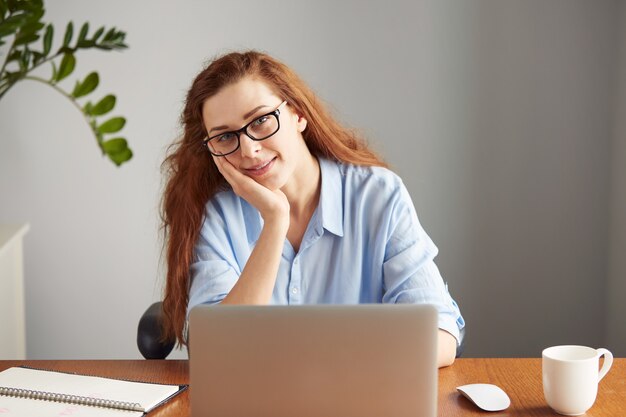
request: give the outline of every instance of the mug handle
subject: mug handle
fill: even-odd
[[[599,373],[598,381],[599,383],[608,372],[612,365],[613,361],[613,356],[611,352],[606,349],[602,348],[598,348],[600,349],[597,349],[598,354],[598,358],[602,356],[604,356],[604,361]]]

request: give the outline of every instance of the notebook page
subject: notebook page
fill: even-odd
[[[167,398],[179,391],[178,385],[167,385],[133,382],[99,377],[69,374],[58,372],[15,367],[0,372],[0,387],[6,387],[49,392],[133,403],[139,403],[144,410],[150,410]]]
[[[50,402],[51,401],[38,400],[0,396],[0,416],[5,417],[62,417],[66,416],[79,417],[141,417],[144,413],[96,407],[84,406],[71,404]]]

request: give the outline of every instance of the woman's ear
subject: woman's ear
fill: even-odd
[[[306,128],[307,124],[307,120],[301,115],[297,115],[297,128],[300,133],[302,133]]]

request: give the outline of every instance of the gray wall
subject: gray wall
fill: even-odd
[[[48,2],[47,18],[56,24],[58,38],[67,20],[117,26],[127,31],[130,49],[121,53],[78,53],[77,76],[98,68],[102,81],[97,94],[117,93],[117,112],[129,118],[124,133],[136,153],[132,161],[118,170],[101,157],[81,117],[64,98],[41,85],[22,83],[0,101],[0,222],[30,221],[32,228],[25,241],[28,358],[135,358],[135,325],[144,308],[160,297],[163,271],[160,267],[157,212],[161,183],[159,167],[166,146],[178,134],[178,119],[185,91],[207,58],[232,49],[257,48],[270,52],[296,69],[347,124],[359,127],[406,181],[424,226],[440,248],[439,265],[469,325],[467,356],[538,356],[543,347],[559,343],[606,345],[624,357],[626,344],[622,317],[626,315],[618,291],[624,294],[626,267],[618,255],[626,248],[624,111],[626,104],[624,5],[617,1],[390,1],[384,2],[334,1],[230,1],[124,1],[92,2],[66,0]],[[70,89],[74,75],[64,85]]]

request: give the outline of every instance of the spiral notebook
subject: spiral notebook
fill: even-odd
[[[164,403],[185,389],[186,385],[168,385],[130,381],[21,367],[13,367],[0,372],[0,415],[8,417],[27,417],[68,416],[79,417],[86,416],[93,417],[142,416]]]

